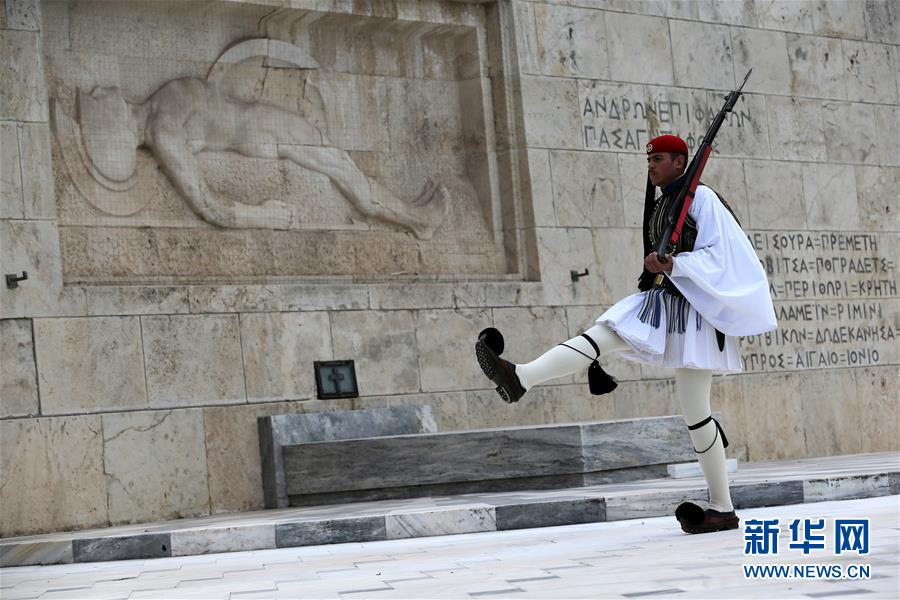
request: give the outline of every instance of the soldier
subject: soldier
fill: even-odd
[[[485,330],[476,343],[476,356],[484,374],[497,385],[497,393],[507,402],[517,402],[531,387],[552,379],[569,375],[590,365],[589,376],[592,393],[606,393],[617,384],[599,368],[599,357],[613,351],[627,359],[651,365],[674,368],[680,406],[709,489],[709,507],[705,510],[692,503],[682,504],[675,513],[684,531],[692,534],[738,528],[739,520],[732,505],[726,472],[725,449],[728,444],[720,424],[711,416],[710,397],[712,374],[741,372],[742,368],[737,337],[773,330],[777,325],[767,279],[753,248],[725,201],[707,186],[698,186],[676,249],[664,264],[658,260],[654,249],[665,228],[665,216],[682,186],[688,151],[685,141],[673,135],[663,135],[646,144],[649,182],[644,214],[644,268],[639,280],[639,293],[624,298],[605,312],[587,332],[555,347],[528,364],[513,364],[498,357],[503,337],[495,330]],[[661,188],[662,195],[655,198],[655,187]]]

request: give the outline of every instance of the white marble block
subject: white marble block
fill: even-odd
[[[51,151],[50,128],[47,123],[22,123],[19,129],[19,143],[22,177],[22,186],[24,217],[36,219],[57,219],[56,199],[52,171],[47,167],[51,164]]]
[[[331,320],[334,360],[355,360],[356,375],[361,395],[408,393],[420,391],[420,375],[417,366],[415,330],[412,311],[348,311],[334,314]]]
[[[757,27],[757,20],[754,0],[732,0],[724,2],[720,0],[697,0],[699,20],[703,21],[723,23],[747,27]]]
[[[548,148],[581,148],[581,128],[580,124],[577,86],[575,81],[570,79],[526,76],[522,78],[522,96],[527,144],[531,147]]]
[[[537,55],[541,74],[557,76],[572,76],[608,79],[610,72],[607,53],[607,38],[604,20],[604,11],[593,10],[549,4],[534,4],[534,16],[537,35]]]
[[[5,537],[78,528],[97,527],[107,525],[107,493],[103,464],[103,434],[99,415],[31,419],[7,419],[0,421],[0,451],[4,457],[0,470],[4,486],[0,486],[0,537]]]
[[[100,473],[105,475],[108,498],[104,506],[108,506],[110,523],[115,524],[154,521],[209,514],[209,490],[202,409],[131,412],[103,415],[103,466]]]
[[[860,228],[860,223],[855,174],[852,165],[806,164],[803,168],[803,179],[804,201],[807,214],[807,223],[811,228],[840,230],[838,229],[856,230]]]
[[[238,315],[171,315],[141,317],[149,402],[153,408],[165,408],[194,405],[238,403],[247,402],[241,353]]]
[[[669,85],[674,84],[673,63],[668,23],[664,18],[608,12],[606,18],[611,78],[615,81],[649,83]]]
[[[40,36],[36,31],[0,30],[0,56],[14,58],[0,63],[0,119],[36,122],[48,122],[48,103],[46,87],[43,74],[40,45]]]
[[[248,401],[267,401],[311,398],[315,396],[314,361],[333,360],[329,317],[323,312],[306,313],[261,313],[245,314],[240,317],[241,345],[247,390]]]
[[[791,68],[791,93],[799,96],[834,99],[845,99],[847,95],[841,42],[839,39],[793,34],[788,34],[787,39],[788,56]]]
[[[487,309],[440,309],[418,311],[415,318],[417,351],[421,380],[422,390],[426,392],[437,391],[474,389],[484,385],[484,375],[472,360],[472,346],[479,331],[491,325],[491,315]]]
[[[559,227],[622,227],[624,223],[621,198],[618,185],[619,175],[618,163],[613,153],[551,151],[550,156],[556,218]]]
[[[732,90],[736,82],[732,57],[732,41],[729,27],[722,25],[702,24],[688,21],[670,20],[672,48],[672,61],[674,65],[675,84],[681,86]]]
[[[40,31],[41,27],[41,11],[40,0],[5,0],[6,10],[7,28],[12,29],[30,31]]]
[[[890,151],[892,140],[900,139],[900,105],[874,105],[875,117],[875,128],[878,136],[877,151],[877,163],[884,165],[900,166],[900,153]],[[897,52],[898,60],[897,64],[900,65],[900,52]]]
[[[735,72],[740,76],[751,68],[756,67],[745,87],[745,91],[772,94],[787,95],[791,93],[792,78],[787,46],[787,38],[785,32],[735,27],[731,29]]]
[[[881,231],[896,231],[900,225],[900,217],[897,213],[895,207],[888,201],[900,186],[900,167],[855,166],[855,170],[860,221],[862,226],[868,230]]]
[[[6,318],[49,316],[80,316],[86,314],[84,289],[74,285],[63,287],[61,259],[58,237],[59,228],[55,222],[46,220],[0,220],[0,262],[4,273],[14,273],[28,272],[27,286],[20,284],[16,289],[10,289],[5,285],[0,285],[0,313]]]
[[[23,319],[0,319],[0,417],[38,415],[38,381],[37,383],[31,320]]]
[[[814,161],[821,162],[827,160],[827,154],[821,103],[815,100],[810,100],[794,97],[781,97],[769,96],[766,100],[768,112],[768,121],[771,138],[772,157],[776,159]]]
[[[67,414],[143,408],[148,407],[139,317],[97,317],[93,318],[34,319],[35,353],[41,373],[41,401],[43,414]]]
[[[816,0],[811,12],[814,33],[821,35],[855,39],[864,39],[866,34],[865,21],[865,2],[856,2],[844,0]]]
[[[828,162],[844,162],[870,164],[878,164],[877,138],[873,105],[860,103],[827,102],[822,105],[822,118],[826,148],[826,154]]]
[[[24,215],[20,161],[18,143],[18,126],[14,123],[0,122],[0,218],[22,218]]]
[[[637,283],[643,251],[640,229],[608,229],[595,231],[593,235],[594,251],[599,268],[598,274],[600,293],[592,298],[592,301],[611,305],[626,296],[636,292]]]
[[[805,33],[812,33],[813,29],[811,11],[814,2],[807,0],[755,0],[759,28],[773,29]]]
[[[900,44],[900,9],[895,2],[887,1],[867,0],[864,7],[865,11],[866,38],[871,41],[895,44]]]
[[[802,184],[802,171],[799,164],[790,162],[762,161],[748,160],[744,162],[747,181],[753,182],[752,192],[754,200],[749,206],[749,222],[744,227],[759,229],[771,229],[775,228],[794,229],[804,229],[806,225],[806,215]]]

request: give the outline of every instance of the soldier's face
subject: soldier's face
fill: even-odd
[[[684,160],[682,156],[677,156],[673,159],[671,154],[667,152],[649,154],[647,158],[648,164],[648,174],[652,184],[659,187],[664,186],[678,178],[682,173],[684,169]]]

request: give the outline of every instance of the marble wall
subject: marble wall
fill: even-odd
[[[639,268],[645,144],[655,133],[676,132],[695,144],[727,92],[753,67],[745,96],[720,132],[705,180],[730,200],[769,274],[780,331],[742,340],[745,374],[715,379],[712,406],[726,417],[731,456],[750,461],[897,450],[900,305],[897,286],[900,107],[900,15],[894,2],[573,0],[457,2],[450,0],[354,2],[224,0],[190,7],[181,26],[156,2],[75,3],[58,0],[0,0],[0,274],[29,272],[17,288],[0,290],[0,536],[260,508],[263,502],[255,418],[271,414],[430,404],[440,431],[678,414],[671,373],[610,358],[605,366],[621,381],[613,395],[591,397],[583,373],[534,390],[515,405],[502,404],[478,372],[470,347],[478,330],[491,325],[506,331],[509,359],[521,361],[583,330],[606,308],[634,289]],[[305,205],[308,227],[234,229],[206,223],[176,191],[150,151],[141,149],[134,167],[144,196],[115,196],[123,205],[105,204],[110,187],[86,201],[68,168],[55,109],[77,121],[77,87],[118,86],[137,102],[174,77],[203,77],[234,40],[257,36],[289,41],[318,62],[326,109],[315,123],[360,169],[413,195],[427,172],[457,195],[445,228],[426,240],[395,222],[364,220],[322,174],[226,152],[201,157],[212,187],[238,196],[269,194]],[[299,92],[314,70],[271,57],[234,68],[243,84],[268,71],[267,102],[313,114]],[[355,358],[361,398],[316,401],[312,361]],[[203,39],[189,38],[177,27],[202,23]],[[317,22],[310,36],[297,37],[289,30]],[[341,207],[328,215],[314,208],[325,201]],[[335,42],[356,32],[357,46]],[[571,269],[591,273],[573,283]],[[122,163],[100,163],[113,175]]]

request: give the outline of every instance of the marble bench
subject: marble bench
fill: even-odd
[[[382,436],[368,435],[364,438],[305,443],[287,443],[281,446],[285,488],[291,506],[295,506],[469,493],[578,487],[666,476],[668,464],[697,460],[681,416],[668,416],[585,423]]]
[[[288,497],[285,486],[285,474],[282,459],[282,447],[288,444],[299,444],[406,434],[433,433],[438,430],[430,406],[396,406],[392,407],[317,413],[285,414],[258,418],[258,425],[265,505],[268,509],[289,507]]]

